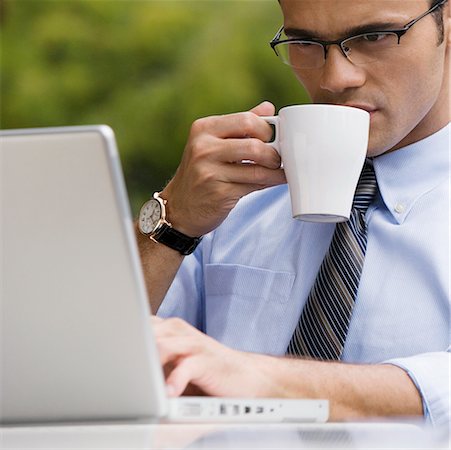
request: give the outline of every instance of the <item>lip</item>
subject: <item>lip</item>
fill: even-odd
[[[372,116],[377,112],[377,108],[375,108],[375,107],[363,104],[343,104],[340,106],[346,106],[361,109],[367,111]]]

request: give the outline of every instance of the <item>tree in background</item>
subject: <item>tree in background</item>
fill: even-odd
[[[16,128],[107,123],[115,130],[134,213],[152,192],[163,187],[177,166],[192,122],[200,116],[246,110],[263,100],[271,100],[278,107],[307,101],[306,95],[292,75],[288,67],[283,67],[272,53],[268,43],[282,21],[277,1],[249,0],[169,0],[125,1],[109,0],[2,0],[1,5],[1,128]]]

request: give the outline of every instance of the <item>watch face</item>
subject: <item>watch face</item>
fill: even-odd
[[[159,202],[155,199],[151,199],[142,206],[139,216],[139,226],[141,231],[146,234],[149,234],[153,232],[158,224],[161,218],[161,206]]]

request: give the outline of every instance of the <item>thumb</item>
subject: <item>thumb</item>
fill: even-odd
[[[259,116],[270,116],[274,115],[275,111],[275,107],[272,103],[268,101],[264,101],[250,110],[250,112],[251,112]]]

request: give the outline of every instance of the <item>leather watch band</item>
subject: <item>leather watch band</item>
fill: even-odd
[[[174,229],[164,222],[161,226],[152,237],[156,241],[165,245],[173,249],[179,251],[183,255],[188,255],[192,253],[196,248],[200,242],[202,238],[200,237],[190,237]]]

